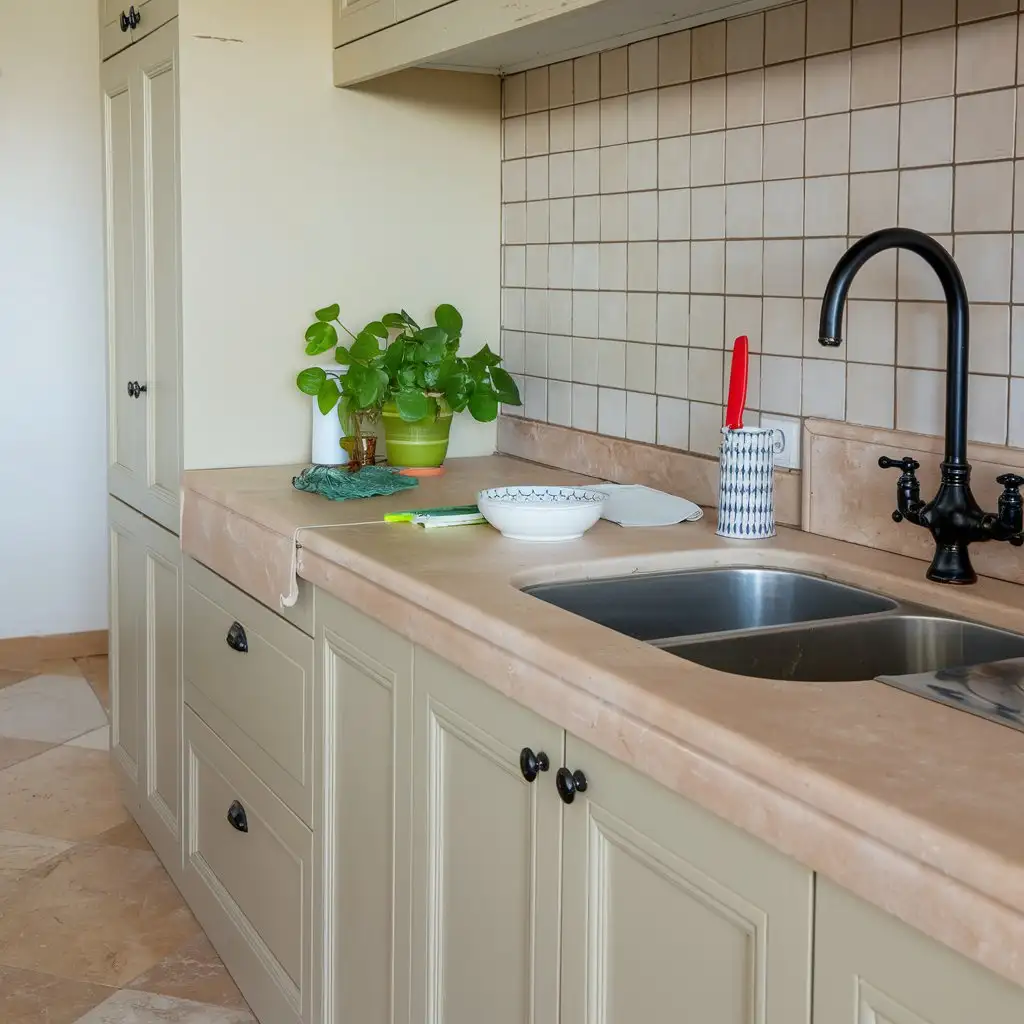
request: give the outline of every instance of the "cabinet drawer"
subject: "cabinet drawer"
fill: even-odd
[[[238,589],[192,560],[185,560],[184,655],[185,701],[218,734],[252,771],[307,824],[312,823],[313,711],[313,640]],[[229,645],[228,636],[244,636],[247,649],[244,653]]]
[[[222,742],[187,708],[185,712],[185,747],[187,808],[186,851],[183,887],[192,908],[257,1016],[264,1021],[285,1024],[301,1024],[310,1020],[312,875],[312,834]]]

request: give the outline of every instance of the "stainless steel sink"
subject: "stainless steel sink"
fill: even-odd
[[[725,567],[705,570],[657,573],[525,587],[526,592],[551,604],[693,662],[721,671],[756,678],[802,682],[833,682],[875,680],[1024,731],[1024,636],[956,618],[935,610],[904,603],[825,578],[779,569]]]
[[[1024,657],[1024,637],[961,620],[920,615],[897,614],[852,621],[822,623],[808,627],[763,631],[686,644],[657,644],[674,654],[702,665],[737,674],[759,678],[808,682],[868,680],[883,676],[897,676],[931,672]]]
[[[553,605],[640,640],[649,641],[856,616],[895,610],[896,601],[827,579],[786,570],[731,567],[696,571],[669,572],[541,585],[526,588],[526,592]]]

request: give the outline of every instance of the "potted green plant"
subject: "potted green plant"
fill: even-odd
[[[468,410],[477,421],[494,421],[500,404],[521,405],[519,390],[511,376],[500,366],[501,358],[485,345],[471,357],[459,356],[463,319],[456,307],[445,303],[435,309],[433,326],[421,327],[405,311],[386,314],[354,334],[340,320],[340,307],[336,304],[320,310],[305,334],[307,355],[321,355],[333,349],[335,360],[348,369],[336,375],[315,366],[301,371],[296,381],[301,392],[316,396],[321,412],[328,415],[335,407],[347,431],[359,426],[359,419],[382,419],[391,464],[415,467],[439,466],[446,456],[453,414]],[[335,324],[346,334],[349,344],[342,343]]]

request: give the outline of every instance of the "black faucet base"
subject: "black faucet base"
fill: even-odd
[[[967,546],[962,542],[952,544],[937,544],[934,557],[926,575],[929,580],[936,582],[955,585],[970,585],[976,583],[978,578],[971,562]]]

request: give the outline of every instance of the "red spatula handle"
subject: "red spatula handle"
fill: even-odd
[[[729,429],[740,429],[743,425],[743,416],[746,400],[748,384],[749,354],[749,340],[747,336],[739,336],[734,343],[727,408],[726,425]]]

